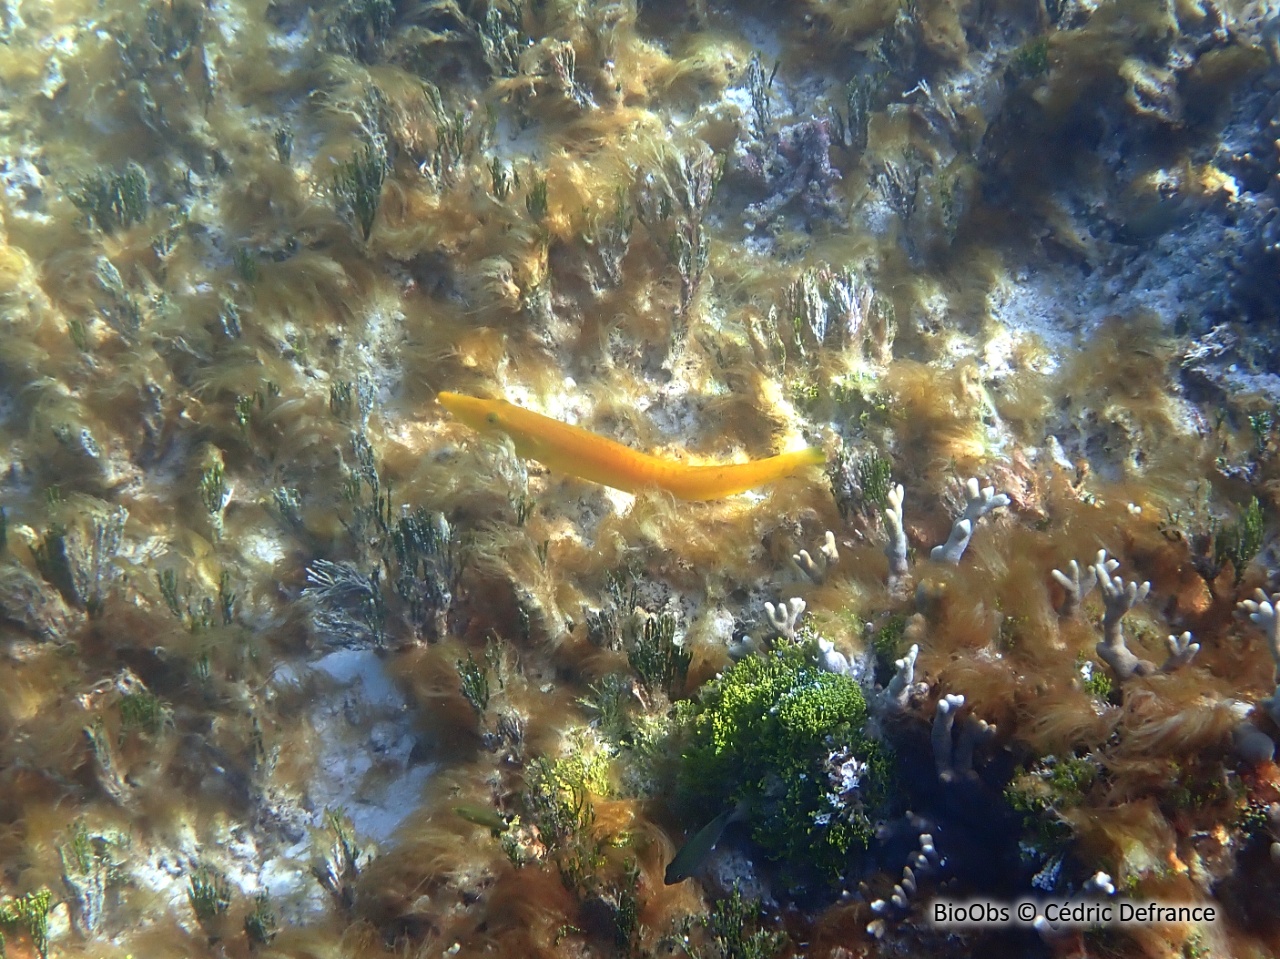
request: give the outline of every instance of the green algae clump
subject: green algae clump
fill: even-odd
[[[817,661],[815,643],[784,643],[768,655],[745,658],[704,688],[689,721],[689,737],[680,772],[681,791],[694,809],[724,809],[742,803],[754,839],[768,857],[780,864],[785,878],[798,884],[834,882],[844,873],[852,855],[865,850],[872,835],[873,820],[883,813],[890,790],[890,764],[887,749],[864,733],[868,707],[859,683],[851,677],[825,671]]]

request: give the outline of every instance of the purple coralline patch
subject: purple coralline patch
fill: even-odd
[[[829,121],[825,119],[809,119],[784,128],[766,140],[754,140],[740,149],[739,168],[770,193],[765,199],[749,204],[746,209],[749,219],[758,222],[771,218],[796,201],[806,217],[840,218],[842,206],[834,186],[843,177],[830,161],[831,143]]]

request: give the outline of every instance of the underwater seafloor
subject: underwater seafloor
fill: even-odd
[[[1274,3],[1200,0],[806,0],[767,3],[531,0],[3,0],[0,18],[0,946],[7,957],[772,956],[1262,957],[1280,954],[1280,624],[1275,520],[1280,502],[1280,20]],[[739,461],[817,444],[830,465],[712,503],[618,493],[547,469],[453,419],[433,399],[442,390],[508,400],[684,463]],[[1127,924],[935,923],[939,903],[1209,904],[1217,914]]]

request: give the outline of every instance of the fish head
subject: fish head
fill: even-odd
[[[501,435],[509,432],[504,415],[506,408],[512,405],[505,401],[479,398],[451,392],[443,391],[437,394],[437,400],[443,406],[456,418],[477,432],[488,435]]]

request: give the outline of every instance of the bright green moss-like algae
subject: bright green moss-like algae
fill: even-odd
[[[885,746],[866,737],[867,708],[862,688],[855,679],[822,670],[811,643],[786,643],[768,655],[745,658],[701,690],[693,717],[679,781],[693,809],[706,810],[742,802],[754,839],[766,855],[808,881],[829,882],[847,873],[858,852],[868,847],[876,820],[888,814],[892,787],[892,765]],[[837,767],[852,760],[860,770],[853,783],[842,783]]]

